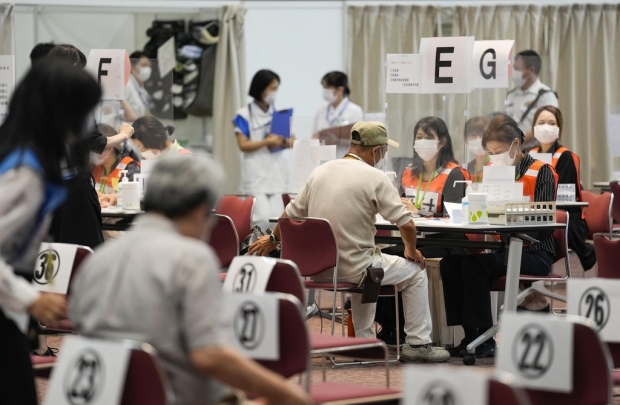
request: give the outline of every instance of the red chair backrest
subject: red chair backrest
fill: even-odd
[[[285,209],[287,205],[291,202],[291,198],[290,194],[286,193],[284,194],[282,194],[283,207],[284,205]]]
[[[596,195],[589,191],[582,191],[582,200],[589,203],[589,206],[584,209],[586,217],[586,221],[589,229],[588,239],[591,239],[595,233],[599,233],[610,232],[610,221],[611,221],[609,213],[612,194],[610,193],[604,193],[600,195]]]
[[[69,284],[67,291],[67,296],[70,296],[71,293],[72,283],[76,276],[80,270],[81,265],[88,256],[94,252],[90,247],[82,246],[78,246],[76,252],[75,257],[73,263]]]
[[[212,230],[208,244],[209,243],[216,253],[222,267],[228,266],[231,262],[239,253],[239,241],[235,225],[230,217],[223,215],[215,214],[217,222]]]
[[[278,259],[276,264],[273,269],[269,279],[265,290],[268,292],[274,292],[278,293],[289,294],[295,297],[303,304],[304,304],[306,300],[301,276],[298,268],[294,262],[288,260]]]
[[[281,375],[286,378],[292,377],[297,374],[306,372],[309,366],[309,358],[310,344],[305,322],[300,311],[300,303],[296,300],[292,300],[283,295],[279,302],[279,331],[280,359],[275,361],[267,360],[257,360],[261,365],[272,371]]]
[[[293,261],[299,268],[302,277],[310,277],[336,267],[338,262],[338,249],[336,239],[330,224],[326,219],[312,218],[295,219],[287,218],[280,218],[278,222],[280,227],[282,243],[281,258]]]
[[[593,236],[598,268],[598,277],[605,278],[613,278],[620,279],[620,239],[616,238],[614,239],[610,239],[609,235],[603,234],[597,234]]]
[[[252,214],[254,203],[254,197],[250,196],[226,195],[220,199],[215,211],[218,214],[225,215],[231,218],[236,227],[238,238],[241,240],[245,239],[251,232]]]
[[[613,368],[620,368],[620,343],[607,343],[613,362]]]
[[[573,357],[573,389],[571,393],[563,393],[535,390],[526,390],[533,405],[547,405],[551,404],[574,405],[605,405],[611,403],[612,384],[610,375],[611,359],[606,346],[602,343],[593,329],[584,324],[574,323]]]
[[[612,216],[614,223],[620,223],[620,182],[610,182],[610,186],[613,197],[612,212]]]
[[[561,229],[556,229],[553,234],[555,242],[556,248],[556,253],[555,260],[556,262],[566,258],[568,254],[567,237],[566,227]],[[556,210],[556,222],[568,225],[569,217],[566,211],[560,210]]]
[[[488,405],[529,405],[530,403],[526,393],[517,388],[514,388],[506,384],[496,380],[491,379],[489,382],[489,392]]]
[[[121,405],[169,405],[173,399],[163,371],[155,357],[154,350],[148,346],[154,353],[150,353],[142,349],[132,349],[125,379],[125,383],[121,401]]]

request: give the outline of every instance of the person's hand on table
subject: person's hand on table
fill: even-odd
[[[66,319],[67,304],[65,296],[58,294],[42,292],[35,302],[31,306],[29,309],[29,313],[36,319],[44,324],[64,319]]]
[[[411,201],[411,200],[407,198],[401,197],[401,201],[407,210],[411,212],[412,214],[416,215],[418,214],[418,210],[415,206]]]
[[[416,249],[415,252],[411,252],[409,249],[405,248],[405,250],[404,255],[407,260],[412,261],[419,265],[422,269],[426,269],[426,264],[425,259],[421,252],[420,251]]]
[[[268,234],[259,238],[256,242],[251,245],[248,250],[248,254],[253,255],[262,256],[266,256],[275,249],[276,249],[277,245],[271,242]]]
[[[104,208],[105,208],[118,205],[117,204],[117,199],[118,195],[116,194],[104,194],[106,195],[102,195],[99,199],[100,205]]]
[[[134,132],[134,128],[129,124],[128,123],[124,123],[120,125],[119,134],[120,134],[124,135],[124,139],[127,140],[132,136]]]

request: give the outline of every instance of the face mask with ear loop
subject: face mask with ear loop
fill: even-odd
[[[518,151],[518,147],[515,152],[513,157],[510,157],[510,151],[512,150],[514,143],[514,139],[509,149],[507,152],[499,154],[489,155],[490,160],[493,166],[513,166],[515,161],[516,155]]]
[[[388,154],[387,145],[381,145],[379,149],[379,153],[381,157],[381,151],[385,150],[382,157],[377,161],[375,161],[374,149],[373,152],[373,166],[378,169],[384,171],[382,172],[386,172],[387,152]]]

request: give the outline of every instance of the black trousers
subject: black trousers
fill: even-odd
[[[0,349],[2,352],[0,359],[0,402],[4,405],[37,405],[37,400],[34,379],[34,374],[30,358],[30,345],[25,335],[21,333],[13,321],[7,318],[0,309]]]
[[[101,208],[93,182],[92,177],[89,173],[80,173],[65,183],[68,191],[67,199],[63,205],[55,211],[53,220],[50,229],[50,234],[56,243],[66,243],[87,246],[93,249],[104,241],[103,237],[102,228]]]
[[[569,224],[567,237],[569,248],[573,250],[577,255],[584,270],[589,270],[596,264],[596,256],[594,246],[586,242],[589,231],[588,225],[585,220],[580,217],[582,213],[580,209],[575,210],[573,209],[568,211],[569,215]]]
[[[461,325],[465,327],[488,329],[493,325],[490,296],[490,282],[494,279],[506,275],[505,253],[491,253],[487,254],[455,255],[444,258],[440,263],[440,270],[442,278],[447,322],[448,326]],[[553,258],[549,252],[544,251],[522,252],[521,269],[521,274],[538,275],[542,276],[550,274]]]

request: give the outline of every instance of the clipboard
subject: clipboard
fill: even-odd
[[[291,132],[291,125],[290,123],[293,112],[293,109],[274,111],[272,118],[270,134],[273,134],[282,136],[285,138],[290,138]]]

